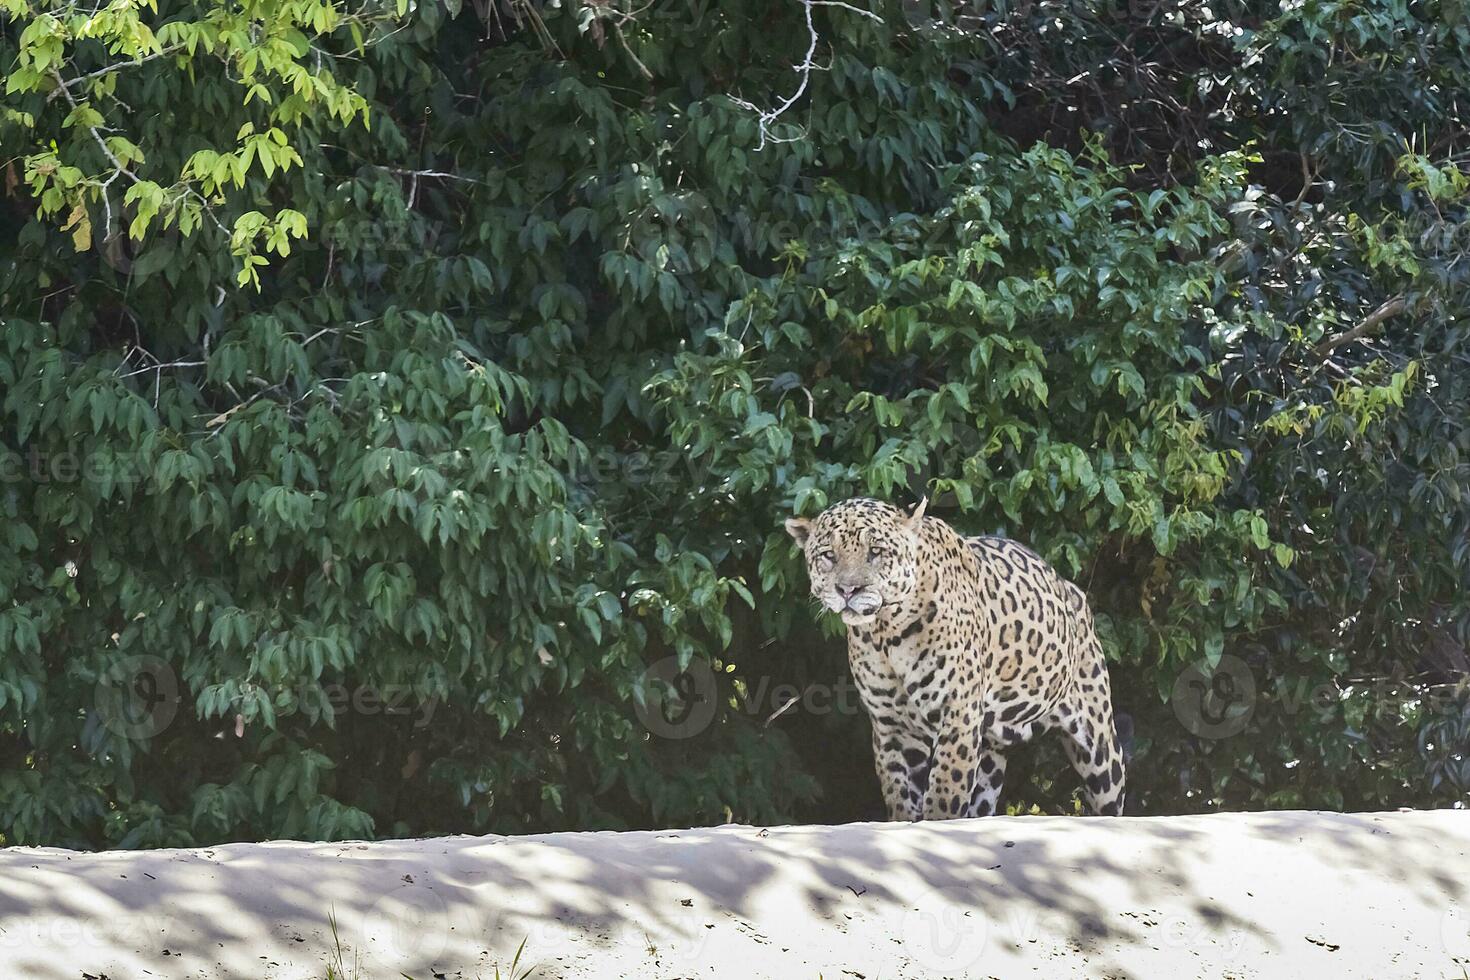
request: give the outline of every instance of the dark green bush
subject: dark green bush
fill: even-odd
[[[205,45],[223,6],[172,0],[141,14],[167,55],[124,24],[84,29],[74,4],[4,0],[0,60],[7,70],[0,242],[0,829],[8,842],[143,846],[282,836],[316,838],[858,818],[875,802],[865,731],[832,624],[816,621],[780,518],[860,492],[908,503],[922,493],[957,527],[1027,540],[1090,592],[1132,755],[1130,809],[1153,814],[1223,808],[1441,806],[1464,796],[1462,693],[1470,631],[1470,372],[1466,372],[1470,6],[1463,2],[1119,5],[1082,0],[877,7],[881,21],[832,4],[812,7],[818,65],[790,110],[760,122],[797,89],[809,37],[803,3],[535,4],[245,7],[257,28]],[[1010,799],[1068,809],[1072,783],[1053,745],[1013,769]]]

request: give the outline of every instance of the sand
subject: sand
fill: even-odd
[[[586,833],[339,844],[238,844],[204,849],[95,853],[25,848],[0,849],[0,978],[321,978],[340,953],[348,975],[369,978],[493,977],[525,942],[521,963],[542,978],[653,978],[1158,977],[1467,977],[1470,968],[1470,812],[1437,811],[1350,815],[1302,812],[1122,819],[996,818],[911,825],[875,824],[760,829],[740,826],[644,833]]]

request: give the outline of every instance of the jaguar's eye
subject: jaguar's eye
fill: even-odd
[[[831,569],[835,564],[835,556],[830,552],[825,552],[817,556],[816,563],[820,569],[825,570]]]
[[[870,562],[874,562],[879,560],[885,556],[886,552],[882,549],[874,547],[869,549],[867,557]]]

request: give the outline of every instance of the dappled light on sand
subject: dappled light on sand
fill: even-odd
[[[1163,977],[1253,975],[1387,978],[1436,975],[1470,961],[1470,919],[1463,872],[1470,863],[1470,818],[1459,811],[1351,815],[1293,812],[1166,818],[994,818],[937,823],[565,834],[364,843],[231,845],[208,849],[95,854],[21,848],[0,852],[0,975],[36,978],[229,976],[317,979],[338,958],[370,977],[488,976],[508,966],[524,939],[522,966],[536,964],[538,977],[728,976],[732,963],[746,977],[1125,976]]]

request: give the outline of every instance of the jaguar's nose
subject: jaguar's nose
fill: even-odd
[[[858,592],[863,588],[859,585],[848,585],[838,584],[835,589],[844,600],[849,600]]]

